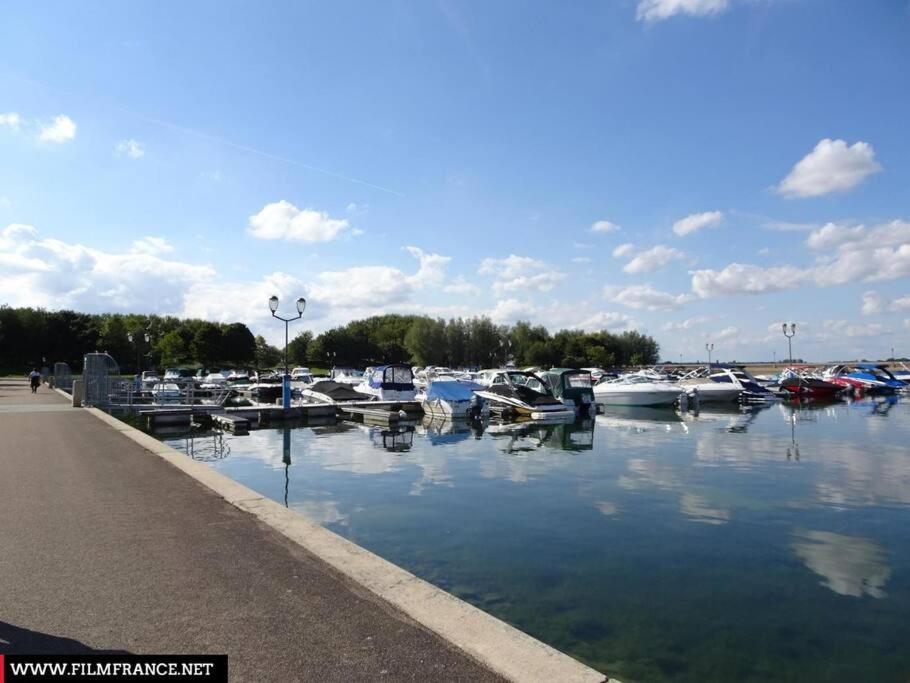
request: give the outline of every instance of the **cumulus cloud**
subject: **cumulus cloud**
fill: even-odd
[[[810,234],[806,242],[810,248],[831,252],[819,256],[814,265],[804,268],[789,265],[766,268],[748,264],[732,263],[719,270],[710,269],[694,271],[692,275],[692,291],[703,298],[735,294],[750,293],[755,294],[812,285],[822,287],[858,282],[873,282],[897,279],[910,276],[910,222],[896,220],[871,228],[830,224]]]
[[[347,219],[332,219],[327,213],[308,208],[300,209],[284,199],[264,206],[262,210],[249,218],[248,233],[256,238],[270,240],[284,239],[293,241],[314,242],[329,242],[345,234],[354,234]]]
[[[704,316],[697,316],[678,322],[671,321],[664,324],[661,328],[664,331],[670,332],[679,331],[687,331],[703,324],[708,321],[708,318]]]
[[[861,338],[878,337],[891,332],[883,325],[878,323],[858,324],[854,322],[845,320],[824,320],[820,329],[814,336],[820,340],[836,340],[844,337],[855,338]]]
[[[0,300],[13,305],[41,306],[53,309],[68,308],[89,312],[122,311],[174,312],[182,309],[184,293],[190,285],[213,278],[215,273],[212,267],[163,258],[156,254],[139,251],[114,253],[49,238],[42,238],[33,226],[12,223],[0,232]]]
[[[115,153],[119,156],[127,156],[131,158],[136,159],[143,157],[145,153],[143,145],[134,139],[126,139],[118,142],[115,149]]]
[[[862,299],[862,307],[861,311],[863,315],[876,315],[882,313],[885,307],[883,297],[875,291],[868,291],[863,294]]]
[[[623,267],[623,271],[630,274],[650,272],[661,269],[668,265],[671,261],[685,259],[685,254],[677,249],[661,245],[656,245],[650,249],[639,252]]]
[[[590,228],[590,232],[599,233],[610,233],[620,230],[620,226],[617,224],[607,220],[599,220],[592,224]]]
[[[443,287],[443,291],[448,293],[469,296],[479,296],[481,292],[480,288],[474,284],[469,282],[462,276],[458,276],[449,284]]]
[[[910,295],[891,300],[878,292],[874,291],[867,291],[862,296],[862,306],[861,311],[863,315],[876,315],[888,312],[898,312],[910,310]]]
[[[564,279],[564,274],[550,267],[542,261],[529,257],[518,256],[514,254],[502,259],[486,258],[481,262],[478,274],[494,276],[493,289],[498,297],[507,292],[518,292],[530,290],[543,292],[550,291]]]
[[[604,291],[604,296],[609,300],[630,308],[657,311],[667,311],[677,309],[692,298],[686,294],[675,295],[658,290],[647,284],[645,285],[634,285],[623,288],[607,287]]]
[[[18,113],[12,112],[0,114],[0,127],[6,127],[15,131],[19,130],[21,123],[21,118]]]
[[[61,143],[71,140],[75,137],[77,128],[76,123],[69,117],[65,115],[57,115],[54,119],[47,123],[40,125],[38,133],[38,139],[44,142]]]
[[[849,146],[844,140],[833,140],[826,138],[818,142],[814,149],[799,161],[777,187],[777,191],[785,197],[796,198],[805,198],[822,196],[834,192],[845,192],[854,188],[870,175],[881,171],[882,167],[875,159],[874,149],[869,143],[860,141]]]
[[[704,16],[719,13],[726,10],[729,4],[728,0],[639,0],[636,12],[636,20],[651,22],[664,20],[678,14],[682,14],[694,16]]]
[[[618,259],[625,258],[631,255],[634,251],[634,244],[630,243],[624,243],[619,245],[613,249],[612,254],[613,257]]]
[[[174,248],[169,242],[163,238],[151,236],[147,236],[134,241],[130,250],[135,253],[155,255],[174,251]]]
[[[488,312],[489,317],[494,323],[501,324],[508,324],[516,322],[518,320],[528,320],[537,316],[539,312],[538,308],[529,302],[525,301],[520,301],[513,298],[497,301],[493,308]]]
[[[407,302],[415,292],[428,286],[436,286],[442,283],[444,276],[444,268],[451,258],[434,254],[428,254],[416,247],[406,247],[407,251],[420,262],[419,270],[411,276],[398,269],[386,266],[360,266],[338,271],[330,271],[319,273],[309,289],[311,295],[327,305],[342,308],[379,307]]]
[[[705,228],[717,227],[724,221],[724,214],[720,211],[709,211],[689,215],[674,222],[673,227],[673,232],[679,236],[685,236],[696,232]]]
[[[577,324],[572,326],[575,329],[579,329],[588,332],[593,332],[602,330],[615,332],[635,329],[638,324],[636,320],[625,314],[616,312],[610,312],[600,311],[587,317]]]

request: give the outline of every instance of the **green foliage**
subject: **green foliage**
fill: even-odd
[[[123,372],[130,374],[139,370],[189,364],[213,367],[217,364],[245,366],[254,362],[255,342],[250,330],[242,323],[222,325],[200,320],[183,320],[169,316],[129,314],[85,314],[66,310],[58,311],[0,306],[0,372],[21,373],[27,368],[45,365],[52,367],[55,362],[66,362],[74,372],[81,372],[84,353],[106,351],[114,357]],[[147,333],[151,341],[144,341]]]
[[[383,362],[410,362],[421,365],[446,365],[456,367],[502,365],[509,357],[519,366],[593,366],[608,367],[635,363],[648,364],[657,362],[659,347],[652,338],[635,332],[626,332],[618,335],[603,331],[590,333],[574,330],[562,330],[551,336],[545,327],[521,321],[510,327],[498,327],[487,318],[441,320],[418,316],[384,315],[357,321],[326,331],[308,345],[309,364],[317,363],[360,366],[373,365]]]
[[[276,347],[269,345],[261,335],[255,336],[255,363],[258,368],[272,368],[283,364],[283,354]]]
[[[289,342],[288,347],[289,363],[293,366],[306,365],[308,356],[309,347],[314,338],[312,332],[306,330],[300,332]]]

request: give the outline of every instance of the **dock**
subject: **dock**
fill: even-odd
[[[43,387],[33,396],[24,381],[0,380],[0,466],[5,474],[0,480],[0,547],[4,548],[0,571],[0,650],[6,653],[227,653],[231,681],[356,680],[456,680],[486,682],[509,680],[603,681],[604,676],[430,585],[272,501],[100,411],[71,407],[63,397]]]

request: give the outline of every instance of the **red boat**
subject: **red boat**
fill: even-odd
[[[841,392],[845,390],[845,386],[816,378],[810,377],[797,376],[788,378],[781,381],[779,385],[781,389],[786,391],[796,396],[820,399],[831,399],[837,396]]]

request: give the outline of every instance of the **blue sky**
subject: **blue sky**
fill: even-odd
[[[130,3],[121,5],[3,2],[0,10],[0,303],[97,311],[145,311],[244,321],[274,340],[280,336],[265,306],[269,294],[310,300],[305,323],[316,331],[377,312],[419,312],[440,316],[490,314],[498,323],[526,319],[558,327],[641,329],[657,337],[666,359],[705,357],[704,343],[713,342],[721,359],[769,358],[787,348],[778,324],[787,319],[800,323],[795,352],[816,359],[910,353],[910,135],[910,91],[910,7],[905,1],[773,0],[609,0],[573,2],[430,2],[340,3]]]

